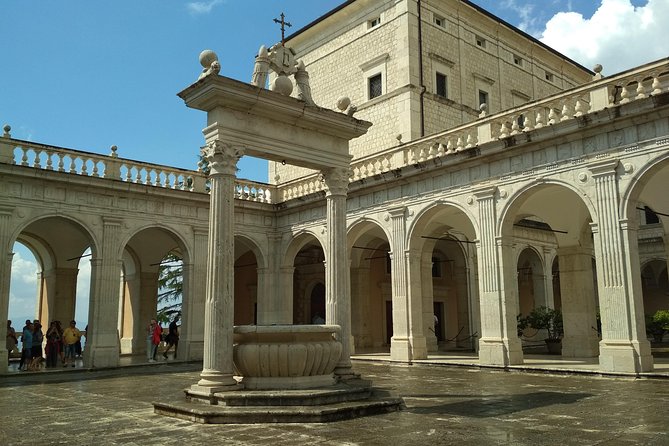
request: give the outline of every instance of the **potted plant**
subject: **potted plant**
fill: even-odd
[[[546,330],[547,336],[545,340],[549,353],[559,354],[561,351],[561,341],[563,334],[563,321],[561,311],[543,306],[539,306],[531,311],[525,318],[519,318],[519,326],[527,327],[528,326],[538,330]]]
[[[652,336],[655,342],[661,342],[666,332],[669,331],[669,310],[658,310],[651,316],[646,316],[646,330],[647,334]]]

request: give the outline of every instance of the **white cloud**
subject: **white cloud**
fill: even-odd
[[[518,28],[530,34],[534,34],[538,31],[538,23],[539,17],[535,12],[533,3],[528,2],[520,4],[518,0],[504,0],[501,5],[502,7],[514,10],[520,19],[520,23],[518,24]]]
[[[224,3],[225,0],[210,0],[208,1],[189,2],[187,5],[187,8],[191,14],[195,15],[200,14],[209,14],[216,5]]]
[[[576,12],[559,12],[546,23],[545,29],[540,35],[541,41],[580,63],[590,68],[599,63],[603,65],[605,74],[613,74],[655,60],[669,56],[669,40],[666,36],[665,26],[669,21],[669,0],[648,0],[644,6],[635,7],[630,0],[601,0],[600,6],[589,19]]]
[[[15,252],[12,261],[11,278],[12,282],[20,282],[22,285],[35,286],[37,282],[37,278],[38,266],[34,260],[29,260],[23,257],[20,252]]]
[[[88,320],[88,316],[91,278],[91,265],[89,257],[83,257],[79,263],[79,271],[77,277],[76,304],[75,307],[75,319],[80,329],[84,328]],[[90,254],[90,249],[83,254]]]
[[[35,317],[37,304],[37,281],[38,265],[34,259],[30,260],[22,256],[21,250],[17,249],[12,259],[9,304],[9,319],[23,322],[24,318],[31,318]]]

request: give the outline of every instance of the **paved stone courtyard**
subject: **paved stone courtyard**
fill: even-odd
[[[201,364],[172,364],[91,372],[44,373],[2,376],[0,383],[0,445],[189,445],[212,444],[253,445],[542,445],[669,445],[669,381],[662,379],[611,378],[510,372],[451,367],[408,366],[355,362],[354,366],[364,377],[372,379],[379,391],[404,397],[407,408],[401,412],[328,424],[199,425],[154,414],[151,401],[183,398],[182,389],[196,381]]]

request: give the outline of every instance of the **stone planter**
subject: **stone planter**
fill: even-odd
[[[562,340],[560,339],[556,340],[552,339],[547,339],[545,340],[547,347],[548,353],[551,354],[559,355],[561,354],[562,344]]]
[[[242,378],[241,382],[246,389],[303,389],[334,385],[333,371],[341,356],[342,346],[335,338],[340,329],[338,325],[284,325],[262,326],[234,326],[234,344],[233,357],[236,371]]]

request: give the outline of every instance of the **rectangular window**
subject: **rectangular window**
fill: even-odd
[[[369,99],[372,99],[382,95],[383,91],[382,86],[382,74],[380,73],[373,76],[368,79],[368,87]]]
[[[550,82],[553,82],[554,78],[554,75],[551,73],[547,71],[545,73],[545,79]]]
[[[513,54],[513,58],[514,64],[522,67],[523,63],[523,59],[520,56],[514,55]]]
[[[478,102],[479,108],[482,104],[486,104],[488,107],[488,111],[490,108],[489,100],[489,96],[488,92],[482,90],[478,90]]]
[[[446,20],[442,17],[435,14],[434,17],[434,22],[438,27],[445,28],[446,26]]]
[[[368,21],[368,29],[370,29],[380,25],[381,21],[380,15],[379,17],[376,17]]]
[[[483,37],[476,35],[475,38],[477,46],[478,46],[482,48],[486,48],[486,41]]]
[[[441,97],[446,98],[448,97],[447,92],[447,77],[446,75],[439,72],[436,72],[436,77],[435,81],[436,85],[436,94]]]

